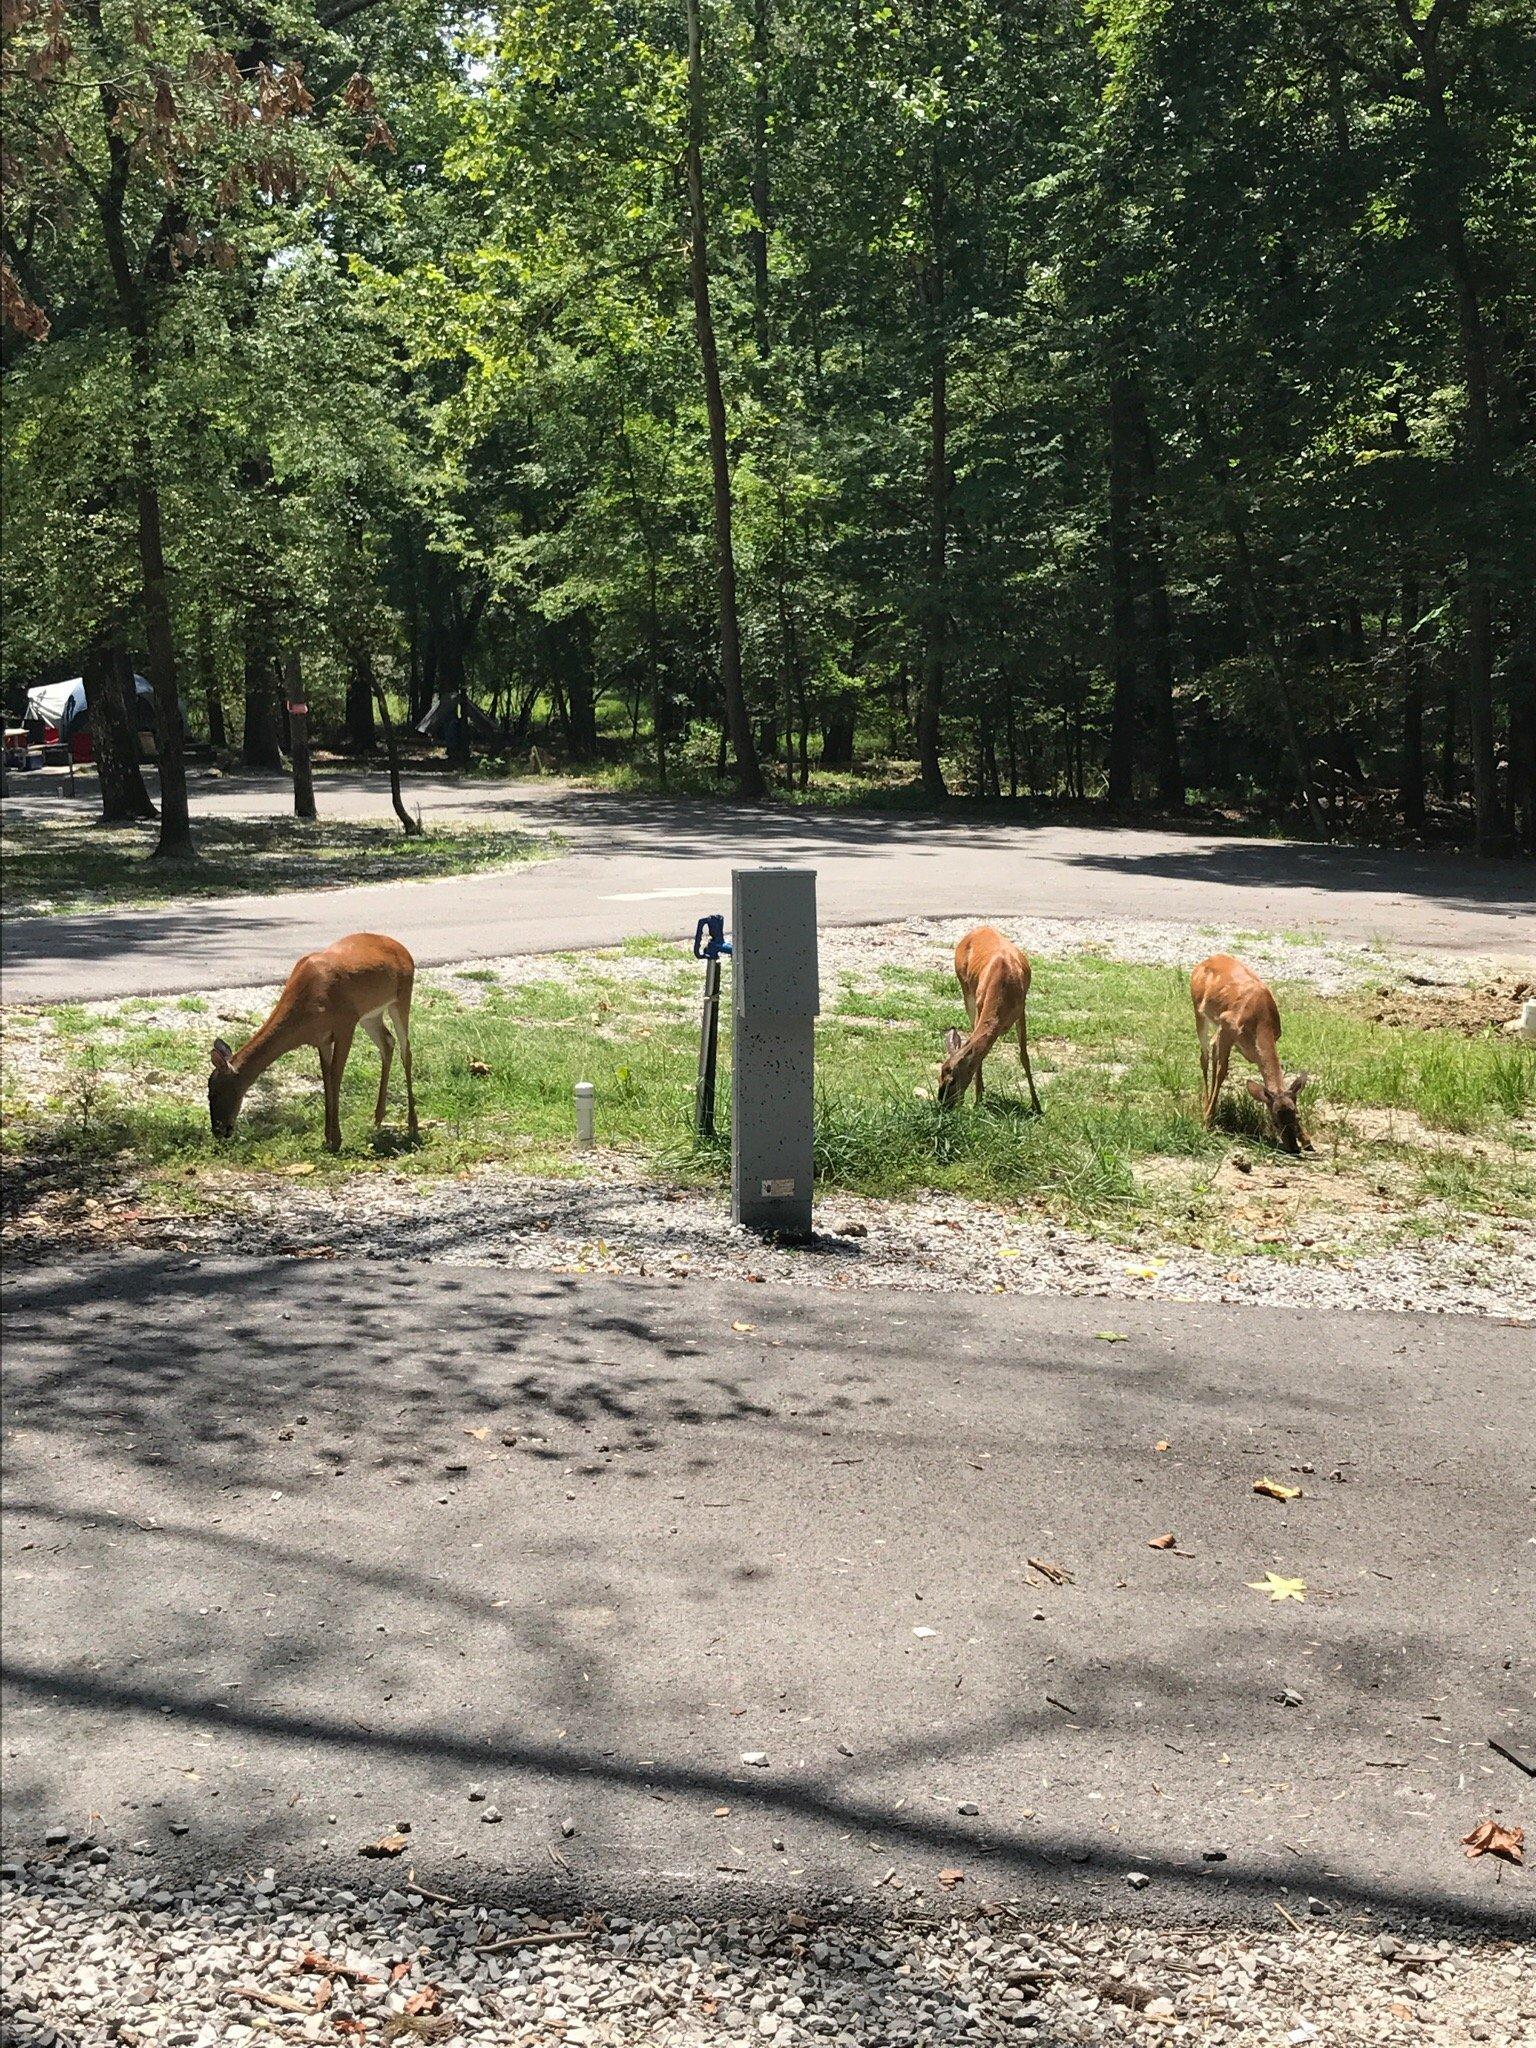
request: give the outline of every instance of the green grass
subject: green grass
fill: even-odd
[[[1207,1133],[1197,1116],[1198,1061],[1182,975],[1082,955],[1038,964],[1030,1008],[1035,1067],[1048,1113],[1030,1115],[1013,1040],[988,1060],[986,1101],[942,1113],[933,1096],[942,1031],[963,1016],[951,974],[902,970],[828,989],[818,1037],[817,1167],[824,1185],[882,1197],[937,1190],[1013,1204],[1120,1235],[1152,1223],[1179,1240],[1225,1246],[1240,1239],[1231,1193],[1211,1184],[1234,1149],[1255,1162],[1243,1199],[1280,1171],[1313,1202],[1347,1211],[1365,1186],[1387,1186],[1402,1233],[1421,1228],[1427,1202],[1459,1217],[1536,1216],[1536,1055],[1495,1038],[1389,1028],[1300,989],[1282,990],[1288,1063],[1313,1070],[1316,1154],[1299,1166],[1277,1155],[1235,1066],[1220,1130]],[[466,990],[421,979],[412,1024],[424,1142],[402,1150],[403,1101],[397,1068],[390,1124],[377,1142],[370,1122],[377,1058],[359,1041],[345,1078],[343,1154],[324,1154],[314,1057],[298,1054],[253,1091],[234,1142],[214,1145],[201,1098],[215,1018],[175,1004],[125,1004],[108,1013],[72,1007],[51,1013],[62,1070],[38,1097],[27,1040],[7,1049],[7,1152],[69,1171],[142,1170],[163,1195],[207,1207],[256,1174],[303,1164],[325,1180],[378,1170],[430,1177],[497,1161],[528,1171],[580,1171],[570,1147],[573,1084],[595,1083],[600,1143],[630,1149],[673,1177],[718,1181],[727,1170],[725,1145],[695,1145],[690,1128],[699,972],[677,947],[651,941],[623,949],[656,964],[643,980],[589,956],[561,979],[508,986],[480,969]],[[721,1120],[729,1103],[729,1036],[722,1047]]]
[[[103,830],[88,820],[6,819],[0,838],[0,887],[6,916],[66,914],[126,906],[150,906],[209,896],[323,888],[358,883],[424,879],[519,865],[550,856],[553,842],[533,836],[464,824],[445,825],[408,839],[393,824],[349,821],[245,820],[194,820],[195,861],[165,863],[152,858],[156,829],[153,824]]]

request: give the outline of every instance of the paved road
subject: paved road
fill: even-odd
[[[1536,958],[1536,864],[1352,850],[1182,832],[827,814],[610,797],[539,784],[462,784],[412,784],[428,814],[458,812],[563,835],[567,856],[532,869],[444,881],[217,900],[180,909],[5,923],[2,955],[5,999],[30,1002],[172,992],[280,979],[299,954],[352,929],[384,929],[398,936],[423,963],[604,944],[647,932],[684,937],[704,910],[728,907],[732,865],[783,861],[815,865],[822,921],[849,925],[907,916],[1121,916],[1279,930],[1313,927],[1341,936]],[[232,814],[272,809],[282,786],[233,778],[198,789],[198,809]],[[385,802],[371,783],[345,775],[321,793],[326,812],[365,814]]]
[[[889,1869],[931,1886],[940,1867],[965,1870],[965,1900],[1017,1893],[1084,1911],[1228,1914],[1264,1899],[1463,1908],[1529,1924],[1532,1876],[1463,1857],[1456,1839],[1487,1811],[1533,1826],[1533,1785],[1486,1742],[1535,1751],[1532,1334],[1473,1320],[1018,1298],[950,1300],[533,1276],[379,1263],[175,1260],[138,1255],[18,1273],[10,1290],[6,1568],[8,1841],[33,1843],[54,1822],[177,1860],[385,1882],[408,1866],[439,1889],[699,1903],[871,1889]],[[378,1870],[355,1850],[402,1819],[413,1824],[409,1858]],[[1273,1604],[1247,1586],[1270,1571],[1306,1581],[1307,1603]],[[1286,1506],[1250,1490],[1265,1473],[1306,1490]],[[1029,1558],[1059,1561],[1070,1582],[1036,1584]],[[490,1826],[466,1793],[478,1781],[504,1818]]]

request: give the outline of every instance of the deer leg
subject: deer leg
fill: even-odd
[[[1214,1128],[1217,1106],[1222,1089],[1226,1081],[1233,1040],[1224,1029],[1218,1035],[1211,1066],[1211,1079],[1205,1121],[1208,1128]]]
[[[332,1035],[327,1075],[327,1097],[326,1144],[329,1150],[339,1153],[342,1143],[340,1116],[340,1096],[343,1077],[356,1025],[346,1025]]]
[[[322,1040],[317,1047],[322,1077],[324,1110],[324,1142],[326,1149],[334,1152],[340,1150],[339,1115],[336,1106],[335,1061],[334,1041]]]
[[[388,1083],[390,1075],[394,1046],[393,1038],[380,1017],[363,1019],[363,1027],[378,1048],[381,1060],[380,1081],[374,1116],[375,1127],[382,1125],[386,1108]]]
[[[1207,1028],[1204,1019],[1197,1010],[1196,1015],[1196,1025],[1199,1048],[1202,1079],[1201,1094],[1202,1118],[1208,1118],[1210,1105],[1210,1057]]]
[[[413,1090],[412,1059],[409,1035],[409,1009],[399,1001],[391,1006],[390,1012],[398,1038],[407,1092],[408,1114],[408,1135],[415,1139],[419,1134],[417,1112]]]
[[[1029,1090],[1032,1108],[1036,1115],[1043,1115],[1043,1108],[1039,1098],[1033,1078],[1028,1046],[1026,1014],[1021,1011],[1018,1029],[1018,1037],[1021,1061]]]

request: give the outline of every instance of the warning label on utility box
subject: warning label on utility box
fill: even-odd
[[[794,1178],[785,1178],[763,1179],[760,1184],[760,1195],[764,1198],[792,1198],[796,1191],[796,1183]]]

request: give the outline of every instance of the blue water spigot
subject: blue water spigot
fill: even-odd
[[[731,955],[731,942],[724,937],[724,916],[718,913],[701,917],[698,921],[694,937],[693,952],[695,958],[709,960]]]

